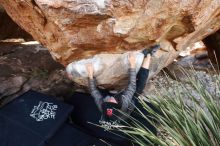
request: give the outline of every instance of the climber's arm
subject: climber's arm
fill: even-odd
[[[135,70],[136,59],[134,55],[135,54],[130,54],[129,57],[130,66],[129,73],[129,83],[127,88],[124,92],[121,97],[122,99],[121,98],[122,103],[122,107],[121,109],[122,111],[126,111],[129,106],[131,103],[133,97],[136,90],[136,68]]]
[[[99,90],[97,89],[94,77],[93,76],[93,68],[92,64],[87,64],[86,66],[89,78],[89,84],[90,92],[95,101],[95,102],[101,112],[102,110],[101,105],[102,107],[103,100],[102,96]]]

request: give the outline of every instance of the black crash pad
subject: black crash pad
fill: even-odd
[[[84,132],[85,132],[88,134],[101,139],[114,143],[116,145],[123,145],[127,146],[132,145],[128,139],[127,138],[123,138],[107,131],[100,127],[99,127],[95,125],[100,125],[99,121],[101,118],[101,113],[98,109],[94,101],[93,97],[89,94],[85,93],[76,92],[72,95],[73,96],[66,101],[66,102],[74,106],[74,109],[72,113],[71,114],[72,119],[75,124],[81,127],[83,127]],[[123,135],[123,133],[119,133],[118,131],[113,131],[118,134]],[[89,124],[92,123],[94,124]]]
[[[47,141],[57,132],[59,128],[61,128],[63,124],[66,120],[71,111],[72,111],[73,107],[57,100],[53,97],[47,96],[43,94],[33,91],[29,91],[17,98],[0,109],[0,146],[44,146]]]
[[[107,146],[111,145],[110,143],[91,136],[86,134],[87,133],[82,132],[80,128],[77,126],[73,124],[65,124],[54,136],[51,140],[47,146]]]

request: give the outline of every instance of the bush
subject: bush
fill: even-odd
[[[173,88],[172,92],[166,89],[160,89],[157,93],[156,97],[150,97],[146,98],[149,102],[153,104],[158,111],[153,110],[146,104],[146,100],[139,99],[139,101],[142,105],[144,109],[148,111],[153,117],[149,118],[149,116],[145,115],[138,109],[136,110],[141,117],[150,122],[157,127],[160,136],[156,136],[148,130],[148,128],[143,125],[136,119],[130,117],[131,123],[127,123],[123,125],[115,127],[120,131],[127,135],[136,143],[142,146],[154,145],[169,146],[175,145],[186,146],[220,146],[220,109],[219,105],[220,97],[220,76],[218,75],[212,76],[211,84],[210,86],[206,78],[200,77],[196,75],[191,76],[185,72],[183,73],[188,77],[188,82],[184,84],[180,83]],[[153,122],[157,119],[157,123]],[[212,86],[212,89],[209,87]]]

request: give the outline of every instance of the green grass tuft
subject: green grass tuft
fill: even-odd
[[[154,123],[154,121],[152,121],[138,109],[137,110],[141,115],[144,119],[149,121],[156,126],[158,131],[160,131],[160,136],[156,136],[150,132],[147,128],[136,120],[130,117],[131,123],[128,124],[121,127],[117,127],[117,129],[127,135],[136,143],[142,146],[151,145],[170,146],[174,145],[185,146],[220,146],[220,108],[219,104],[220,99],[219,94],[220,88],[219,84],[220,80],[220,76],[216,75],[212,85],[214,90],[210,91],[206,86],[207,81],[203,78],[199,78],[195,76],[190,75],[183,71],[188,79],[187,85],[182,83],[179,84],[172,92],[162,89],[158,90],[156,97],[148,97],[147,100],[153,104],[160,113],[156,112],[149,107],[143,99],[139,99],[144,109],[151,113],[155,119],[157,119],[158,123]],[[184,100],[186,97],[190,104],[189,104]],[[164,94],[160,92],[168,92]],[[192,90],[188,88],[190,86]]]

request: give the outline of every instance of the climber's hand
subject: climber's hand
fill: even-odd
[[[136,62],[136,58],[134,53],[129,53],[129,57],[128,58],[130,65],[131,68],[135,68]]]
[[[88,75],[90,79],[93,79],[93,72],[94,72],[93,68],[93,64],[92,63],[88,63],[87,65],[86,63],[86,67]]]
[[[67,78],[72,79],[73,78],[71,74],[67,73],[66,74]]]

